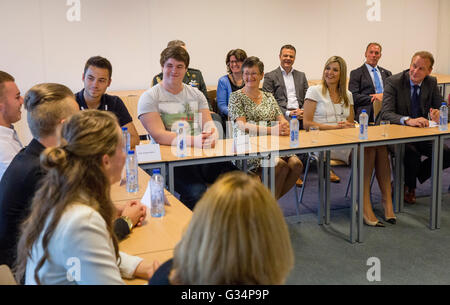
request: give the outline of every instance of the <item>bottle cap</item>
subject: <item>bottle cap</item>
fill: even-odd
[[[364,109],[363,108],[362,113],[366,113],[366,109]]]
[[[153,169],[152,173],[155,174],[160,174],[160,169]]]
[[[126,127],[122,127],[122,131],[127,131],[129,129]]]
[[[447,104],[444,100],[444,103],[443,101],[441,105],[443,105],[447,106]]]
[[[292,119],[296,119],[297,117],[298,116],[294,115],[293,114]]]
[[[134,153],[134,150],[129,150],[128,153],[128,155],[134,155],[135,151]]]

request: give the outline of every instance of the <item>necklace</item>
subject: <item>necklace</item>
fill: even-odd
[[[241,84],[239,85],[235,78],[233,73],[231,73],[231,75],[233,82],[237,87],[241,87],[242,85],[242,78],[241,80]]]

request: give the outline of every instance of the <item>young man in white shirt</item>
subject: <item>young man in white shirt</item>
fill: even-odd
[[[21,108],[23,103],[23,99],[13,77],[6,72],[0,71],[0,148],[0,179],[14,157],[20,150],[23,147],[12,124],[20,120],[21,118]]]

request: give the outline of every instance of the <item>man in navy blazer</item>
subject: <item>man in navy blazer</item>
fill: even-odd
[[[350,72],[349,89],[353,95],[355,115],[356,120],[359,120],[360,113],[365,109],[369,117],[369,122],[375,122],[375,117],[373,107],[373,102],[377,100],[381,102],[383,98],[383,93],[385,81],[393,73],[377,65],[380,58],[382,49],[381,45],[375,42],[370,42],[367,47],[365,54],[366,62],[360,67]]]
[[[296,115],[300,121],[303,117],[303,109],[304,98],[308,88],[308,82],[304,73],[292,68],[295,61],[296,51],[295,47],[291,45],[285,45],[281,47],[279,56],[280,60],[280,66],[274,70],[265,74],[263,85],[263,91],[272,93],[279,105],[282,112],[289,121],[292,116]]]
[[[416,127],[428,127],[430,119],[438,124],[440,112],[439,109],[443,100],[438,88],[436,78],[430,75],[434,63],[434,59],[431,53],[425,51],[415,52],[411,60],[410,69],[394,75],[387,79],[383,99],[382,108],[377,120],[388,120],[394,124],[399,124]],[[405,144],[405,202],[410,203],[415,203],[415,199],[416,177],[421,184],[431,176],[431,167],[432,144],[428,141]],[[450,167],[450,151],[448,147],[444,145],[443,159],[445,168]],[[429,157],[422,161],[421,156]]]

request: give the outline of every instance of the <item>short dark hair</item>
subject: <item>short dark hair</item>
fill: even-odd
[[[84,73],[84,75],[89,67],[90,66],[94,66],[98,68],[100,68],[107,69],[109,73],[109,78],[111,78],[112,74],[112,66],[108,59],[104,58],[100,56],[93,56],[87,60],[86,65],[85,63]]]
[[[1,98],[3,94],[4,84],[6,82],[13,82],[15,81],[14,77],[7,73],[8,72],[0,71],[0,96]]]
[[[160,61],[161,66],[163,67],[166,61],[172,58],[178,61],[182,61],[188,69],[190,58],[188,53],[183,47],[179,46],[175,46],[173,47],[169,47],[163,50],[161,54]]]
[[[232,49],[227,53],[226,60],[227,69],[228,73],[231,73],[231,70],[229,66],[231,56],[235,56],[237,61],[241,61],[243,62],[247,57],[247,55],[245,51],[241,49]]]
[[[262,61],[260,61],[258,57],[252,56],[247,58],[246,58],[242,65],[242,70],[243,72],[244,68],[251,68],[255,66],[257,66],[260,73],[264,73],[264,65]]]
[[[280,55],[282,54],[282,50],[284,49],[288,49],[293,50],[296,54],[296,50],[294,46],[289,44],[285,44],[287,45],[283,45],[280,50]]]
[[[185,47],[186,45],[183,41],[179,40],[171,40],[173,41],[169,41],[167,45],[167,47],[171,47],[180,46]]]

